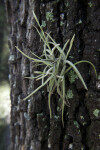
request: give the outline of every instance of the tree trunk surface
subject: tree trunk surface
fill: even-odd
[[[46,24],[44,31],[51,34],[53,38],[58,43],[59,43],[62,47],[67,40],[72,38],[73,34],[75,34],[75,38],[72,50],[71,50],[69,59],[74,63],[80,60],[88,60],[92,62],[95,66],[99,75],[100,71],[100,1],[98,0],[31,0],[7,0],[5,1],[8,19],[11,25],[11,29],[9,41],[10,53],[9,61],[10,67],[10,71],[11,99],[11,143],[10,150],[71,150],[69,149],[78,150],[100,150],[100,93],[100,76],[96,80],[95,74],[91,66],[87,64],[82,64],[77,66],[81,73],[88,87],[88,91],[84,90],[83,86],[79,80],[77,80],[72,84],[67,83],[66,87],[73,91],[73,98],[69,99],[70,107],[65,106],[64,115],[64,128],[61,120],[61,114],[59,114],[59,107],[57,107],[57,102],[59,98],[57,94],[53,94],[51,102],[52,111],[53,117],[50,119],[48,104],[48,95],[46,86],[40,90],[26,101],[23,101],[23,97],[24,98],[40,85],[40,82],[37,82],[34,80],[25,79],[24,77],[29,76],[27,77],[33,76],[35,70],[41,70],[41,67],[34,67],[34,64],[16,50],[15,45],[20,49],[26,54],[30,56],[32,54],[29,52],[35,52],[39,57],[43,51],[43,45],[37,32],[34,25],[38,28],[38,26],[33,15],[32,11],[34,11],[41,25],[44,20]],[[52,18],[48,17],[48,13],[52,13],[51,17]]]

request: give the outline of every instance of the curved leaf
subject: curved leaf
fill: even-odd
[[[96,77],[97,79],[97,72],[94,65],[92,64],[94,63],[90,63],[92,62],[85,60],[81,60],[83,61],[79,61],[73,64],[76,65],[77,65],[81,63],[86,63],[90,64],[93,68],[95,72]],[[70,66],[65,72],[65,74],[73,67]]]
[[[83,79],[83,78],[78,70],[75,65],[71,62],[67,60],[65,62],[71,66],[72,69],[73,67],[73,71],[74,70],[81,81],[85,89],[88,90],[86,85]]]

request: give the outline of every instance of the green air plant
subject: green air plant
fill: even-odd
[[[25,98],[23,99],[26,100],[43,87],[43,86],[48,85],[48,102],[50,113],[50,118],[52,117],[51,106],[51,102],[50,102],[52,94],[56,91],[62,101],[61,105],[62,115],[62,122],[64,126],[63,113],[64,115],[64,106],[70,103],[68,102],[67,98],[67,94],[65,84],[65,78],[67,73],[72,69],[76,74],[82,83],[85,89],[87,90],[87,87],[79,71],[76,66],[77,65],[81,63],[89,63],[93,68],[95,72],[96,76],[97,76],[96,70],[93,64],[89,61],[85,60],[79,61],[73,64],[72,62],[68,60],[69,54],[72,48],[73,42],[74,42],[75,34],[73,35],[72,39],[67,41],[63,47],[62,49],[60,46],[60,44],[57,44],[52,37],[48,33],[44,33],[42,26],[40,25],[38,20],[34,12],[33,13],[34,17],[40,29],[40,31],[34,26],[44,43],[44,47],[42,56],[40,56],[40,57],[33,53],[34,57],[33,58],[29,56],[24,53],[17,47],[16,47],[18,51],[24,55],[26,57],[34,62],[39,65],[43,65],[44,67],[43,71],[34,71],[35,75],[36,74],[38,75],[34,77],[27,77],[25,78],[32,79],[41,80],[41,85],[37,88],[30,94]],[[67,51],[67,53],[65,53],[65,50],[68,46],[69,44],[69,47]],[[42,32],[42,37],[41,35]]]

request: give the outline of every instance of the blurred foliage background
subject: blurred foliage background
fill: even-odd
[[[7,150],[8,147],[10,142],[9,126],[10,120],[10,95],[9,97],[10,90],[8,78],[9,69],[8,68],[8,57],[9,53],[8,42],[8,37],[9,27],[6,20],[6,14],[4,4],[4,0],[0,0],[0,150]]]
[[[8,62],[7,64],[8,58],[8,46],[7,42],[8,32],[9,29],[6,21],[5,11],[4,6],[4,0],[0,0],[0,81],[5,80],[7,80],[8,76]]]

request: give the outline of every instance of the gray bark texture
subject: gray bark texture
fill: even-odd
[[[65,106],[64,115],[64,128],[63,128],[61,119],[61,115],[57,108],[57,102],[59,98],[57,94],[53,94],[51,102],[52,111],[53,115],[51,120],[49,115],[48,100],[48,95],[46,86],[37,92],[36,94],[25,101],[22,100],[30,93],[40,85],[40,83],[33,80],[28,80],[23,77],[29,76],[33,76],[35,70],[41,70],[41,67],[34,67],[34,64],[26,58],[20,53],[16,50],[15,46],[18,46],[22,51],[28,55],[31,55],[30,51],[36,53],[39,57],[42,53],[43,49],[43,45],[37,32],[33,25],[34,25],[38,28],[37,24],[32,13],[32,9],[35,12],[41,25],[44,20],[46,23],[46,27],[44,27],[44,31],[51,34],[54,39],[58,44],[59,42],[62,47],[66,41],[66,40],[71,39],[75,32],[75,39],[73,47],[70,54],[69,61],[70,59],[73,63],[79,60],[88,60],[92,62],[95,66],[99,75],[100,71],[100,1],[98,0],[31,0],[7,0],[5,1],[8,19],[11,25],[11,30],[9,39],[10,55],[9,61],[10,67],[10,73],[11,97],[11,143],[10,150],[71,150],[100,150],[100,83],[100,79],[96,79],[93,69],[88,64],[84,64],[78,65],[78,69],[79,69],[88,87],[88,91],[84,90],[84,88],[79,80],[77,80],[72,84],[66,84],[67,89],[71,89],[73,92],[73,98],[69,100],[70,104],[70,107]],[[49,20],[46,16],[48,12],[52,12],[53,16]]]

